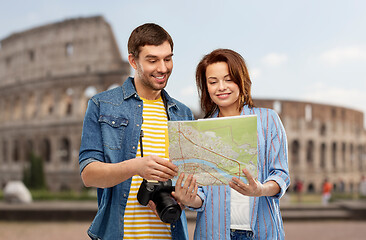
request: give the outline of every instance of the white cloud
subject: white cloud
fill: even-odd
[[[285,63],[288,59],[287,55],[285,54],[275,53],[272,53],[268,54],[262,58],[262,62],[267,65],[271,67],[277,67]]]
[[[251,79],[256,79],[260,77],[262,73],[260,69],[258,68],[251,68],[253,69],[249,69],[249,74]]]
[[[343,63],[347,61],[360,61],[366,60],[366,46],[348,46],[344,47],[337,47],[324,52],[320,56],[320,60],[326,64],[335,65]]]
[[[329,86],[322,83],[318,83],[313,85],[309,88],[309,90],[301,97],[308,101],[326,104],[337,105],[354,109],[366,112],[366,107],[364,103],[366,102],[366,94],[362,90],[356,89],[345,89]]]

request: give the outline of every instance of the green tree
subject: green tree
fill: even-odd
[[[46,188],[44,171],[43,166],[43,160],[38,156],[32,153],[31,153],[29,159],[30,157],[30,165],[24,169],[23,177],[23,181],[26,186],[30,189],[44,189]]]

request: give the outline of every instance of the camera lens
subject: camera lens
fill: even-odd
[[[156,205],[156,209],[158,213],[161,220],[166,223],[172,223],[176,222],[179,218],[181,214],[181,209],[179,205],[175,200],[170,194],[170,193],[162,191],[156,194],[154,194],[154,198],[153,200]]]

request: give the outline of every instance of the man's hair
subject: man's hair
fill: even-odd
[[[171,37],[167,31],[160,26],[156,24],[152,23],[146,23],[134,29],[131,34],[128,41],[128,53],[133,55],[136,58],[138,58],[140,52],[142,47],[146,45],[151,45],[158,46],[162,44],[166,41],[168,41],[171,47],[172,52],[173,50],[173,41]]]
[[[229,69],[229,73],[232,80],[238,85],[239,89],[239,110],[241,110],[244,104],[250,107],[254,107],[253,101],[251,95],[251,82],[244,58],[238,53],[232,50],[228,49],[217,49],[204,56],[202,60],[199,63],[196,70],[196,83],[198,90],[200,98],[201,107],[204,112],[206,117],[210,116],[217,109],[217,105],[212,101],[209,95],[207,87],[206,71],[208,66],[215,63],[222,62],[227,63]]]

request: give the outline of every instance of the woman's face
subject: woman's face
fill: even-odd
[[[240,91],[238,86],[230,76],[229,71],[228,64],[225,62],[218,62],[208,65],[206,71],[207,87],[209,95],[213,102],[217,104],[220,110],[221,111],[225,110],[230,112],[238,109]]]

